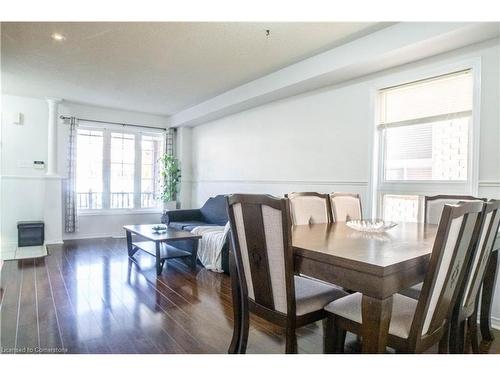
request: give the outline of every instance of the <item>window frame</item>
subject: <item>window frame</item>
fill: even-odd
[[[383,213],[382,203],[384,194],[404,195],[425,195],[448,194],[477,195],[479,178],[479,151],[481,84],[481,57],[464,60],[459,62],[436,64],[411,70],[385,77],[371,88],[372,107],[371,114],[372,157],[370,168],[371,174],[369,186],[372,217],[381,217]],[[466,181],[428,180],[403,180],[399,181],[385,180],[385,142],[384,129],[378,126],[378,121],[380,117],[380,97],[379,92],[385,88],[397,86],[454,73],[466,70],[471,70],[473,84],[472,95],[472,112],[469,125],[467,177]]]
[[[83,125],[78,125],[77,129],[94,130],[103,132],[103,174],[103,187],[102,208],[90,209],[78,209],[78,215],[85,216],[113,215],[134,214],[163,213],[162,207],[138,207],[137,203],[141,204],[141,198],[142,188],[141,184],[142,156],[142,135],[150,136],[155,135],[161,136],[163,140],[163,151],[166,152],[166,131],[160,127],[157,131],[152,129],[145,131],[124,126],[116,126],[111,124],[108,126],[102,126],[90,123]],[[133,199],[134,203],[134,207],[130,208],[110,208],[111,166],[111,133],[116,133],[118,132],[134,135],[135,154],[134,165],[134,194]],[[78,157],[78,149],[77,151],[77,159]]]

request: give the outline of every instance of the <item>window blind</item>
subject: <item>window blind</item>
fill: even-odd
[[[379,90],[380,108],[380,115],[378,125],[384,127],[391,127],[435,122],[470,116],[472,112],[473,98],[473,79],[471,69],[441,76]]]

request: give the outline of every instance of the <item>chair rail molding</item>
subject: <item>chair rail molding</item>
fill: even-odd
[[[275,185],[286,184],[309,185],[334,185],[357,186],[368,186],[368,181],[357,181],[335,180],[271,180],[256,180],[250,179],[246,180],[241,180],[209,179],[202,179],[190,181],[190,183],[195,184],[209,183],[214,184],[224,183],[237,184],[271,184]]]
[[[64,177],[57,175],[49,175],[44,174],[40,175],[0,175],[0,180],[14,180],[18,179],[24,180],[28,179],[35,180],[41,180],[60,179],[64,179]]]
[[[478,184],[480,188],[481,187],[500,187],[500,180],[479,180]]]

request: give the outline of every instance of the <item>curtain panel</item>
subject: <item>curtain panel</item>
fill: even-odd
[[[166,137],[165,150],[168,155],[175,155],[176,139],[176,129],[174,128],[168,128],[166,131]]]
[[[76,148],[77,142],[77,119],[71,116],[70,122],[68,142],[67,163],[67,177],[65,185],[65,207],[64,209],[65,215],[64,219],[65,223],[65,233],[73,233],[77,231],[78,220],[77,215],[77,204],[76,181],[76,154],[77,150]]]

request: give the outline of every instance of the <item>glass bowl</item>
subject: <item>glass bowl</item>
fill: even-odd
[[[387,231],[390,229],[396,227],[397,223],[390,221],[386,221],[379,219],[373,219],[369,220],[350,220],[345,223],[350,228],[361,232],[378,233],[382,233]]]

